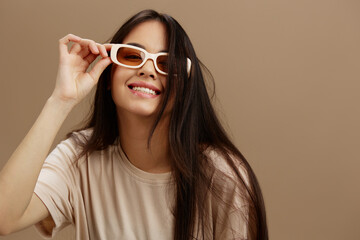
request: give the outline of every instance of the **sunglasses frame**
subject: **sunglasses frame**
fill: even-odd
[[[156,71],[164,75],[168,75],[169,74],[159,69],[156,62],[157,57],[162,56],[166,56],[169,54],[164,52],[156,53],[150,53],[145,50],[145,49],[135,46],[127,44],[112,44],[111,51],[110,53],[111,59],[115,64],[125,67],[135,69],[140,68],[146,63],[149,58],[153,61]],[[118,51],[121,47],[125,47],[134,49],[144,53],[144,57],[143,61],[140,65],[136,66],[127,65],[122,63],[118,61],[117,57],[117,53]],[[187,72],[188,76],[190,75],[191,65],[191,61],[188,57],[187,60]]]

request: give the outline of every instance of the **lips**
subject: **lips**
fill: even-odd
[[[134,82],[129,84],[128,87],[130,89],[134,91],[138,91],[147,94],[156,95],[160,95],[161,93],[161,92],[158,88],[151,84],[146,82],[138,81],[140,82]]]

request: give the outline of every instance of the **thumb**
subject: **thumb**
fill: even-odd
[[[110,57],[105,57],[98,61],[95,65],[91,70],[89,73],[92,77],[97,82],[101,74],[105,69],[112,61],[111,61]]]

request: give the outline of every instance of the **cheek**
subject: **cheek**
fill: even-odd
[[[127,85],[130,80],[135,78],[136,76],[136,70],[123,67],[119,66],[115,66],[112,70],[111,77],[110,87],[114,95],[115,94],[119,94],[124,93],[125,89],[127,89]]]
[[[168,81],[166,76],[161,75],[157,75],[160,76],[158,78],[160,82],[163,89],[166,89],[167,85],[167,81]]]
[[[126,69],[122,69],[116,66],[112,68],[111,77],[109,85],[109,89],[111,90],[111,94],[114,102],[117,105],[123,101],[122,97],[126,91],[127,86],[126,85],[127,80],[131,77],[130,76]]]
[[[115,85],[121,84],[121,82],[125,83],[126,79],[126,70],[121,68],[122,67],[116,66],[112,68],[111,79],[111,86],[113,87]]]
[[[172,93],[171,91],[167,102],[167,104],[165,110],[165,114],[169,114],[172,110],[174,105],[175,99],[175,89],[172,89]],[[162,81],[161,81],[164,88],[165,89],[167,85],[167,80],[166,78]],[[174,88],[174,86],[171,87]]]

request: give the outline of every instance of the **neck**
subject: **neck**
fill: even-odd
[[[168,117],[163,116],[162,119],[157,126],[153,134],[149,146],[148,144],[148,140],[151,129],[154,123],[154,118],[146,118],[125,114],[121,114],[121,118],[119,118],[119,130],[120,142],[123,150],[131,163],[136,167],[144,171],[152,173],[163,173],[171,171],[168,136],[168,128],[169,122]]]

